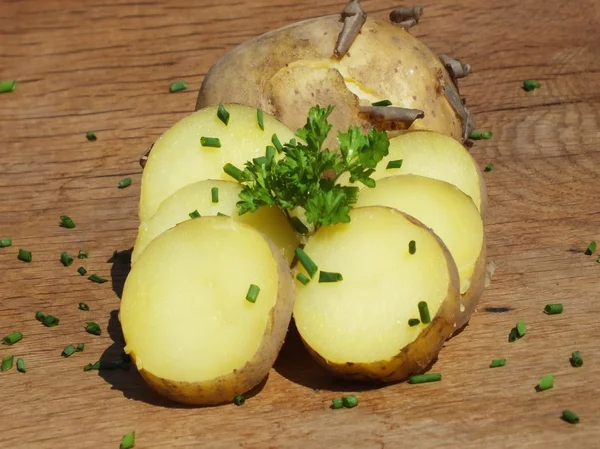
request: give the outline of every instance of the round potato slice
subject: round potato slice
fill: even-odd
[[[159,209],[152,218],[140,224],[137,238],[132,255],[132,265],[138,259],[150,242],[164,232],[180,223],[190,219],[190,213],[197,211],[202,217],[223,214],[231,217],[232,219],[252,226],[269,238],[283,253],[285,259],[290,264],[294,257],[294,251],[300,242],[290,223],[279,209],[275,207],[263,207],[254,213],[238,214],[237,204],[242,186],[236,182],[219,180],[206,180],[185,186],[163,201]]]
[[[455,262],[459,273],[461,297],[460,314],[456,324],[458,330],[467,322],[475,309],[484,288],[485,280],[485,263],[486,256],[483,223],[478,211],[470,197],[451,184],[442,181],[415,175],[399,175],[378,180],[375,188],[367,188],[360,191],[356,206],[373,206],[378,205],[392,207],[414,217],[438,235],[447,247]],[[419,249],[417,242],[417,254]]]
[[[223,170],[224,165],[230,163],[242,170],[246,162],[254,158],[265,155],[266,147],[271,144],[272,135],[276,133],[282,143],[294,138],[294,133],[272,116],[264,113],[264,131],[259,127],[257,119],[257,109],[246,106],[228,104],[224,106],[230,115],[228,125],[222,122],[217,115],[217,107],[210,107],[191,114],[178,122],[161,136],[152,147],[143,172],[139,210],[140,222],[146,221],[154,215],[164,200],[181,188],[189,184],[208,179],[233,180]],[[220,147],[202,146],[201,137],[218,138]]]
[[[157,392],[178,402],[205,405],[224,403],[256,386],[265,377],[272,366],[282,345],[291,318],[294,296],[294,286],[288,266],[280,251],[254,228],[225,217],[203,217],[182,223],[162,234],[149,245],[133,267],[125,283],[120,312],[120,318],[126,343],[125,352],[130,354],[141,375]],[[254,303],[246,299],[252,284],[261,289]]]
[[[397,381],[422,371],[435,359],[443,344],[453,331],[459,311],[459,283],[455,264],[447,249],[438,237],[416,220],[394,209],[379,206],[355,208],[350,213],[351,223],[320,228],[309,240],[304,250],[321,271],[306,285],[297,280],[294,314],[296,325],[305,344],[317,361],[336,375],[354,380]],[[426,302],[432,322],[410,326],[407,321],[420,318],[419,302]],[[323,272],[341,273],[343,280],[336,282],[321,282],[326,276]],[[416,241],[417,251],[412,255],[408,249],[411,241]],[[296,272],[309,276],[305,268],[299,263]]]

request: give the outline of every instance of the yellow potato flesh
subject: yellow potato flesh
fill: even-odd
[[[256,108],[238,105],[224,105],[231,116],[227,127],[217,116],[217,107],[211,107],[197,111],[178,122],[158,139],[152,148],[143,172],[139,212],[140,221],[146,221],[154,215],[164,200],[181,188],[189,184],[208,179],[233,180],[222,170],[225,164],[230,163],[242,170],[247,161],[260,156],[264,156],[266,147],[271,144],[272,135],[276,133],[283,144],[295,136],[288,128],[271,116],[264,114],[264,131],[258,126]],[[205,147],[201,146],[201,137],[220,138],[221,148]]]
[[[254,213],[249,213],[239,216],[236,203],[240,200],[239,196],[242,186],[236,182],[219,180],[206,180],[185,186],[163,201],[159,209],[151,219],[141,223],[132,256],[132,263],[136,262],[147,246],[162,233],[180,223],[190,219],[189,213],[197,210],[201,216],[215,216],[219,213],[230,216],[233,220],[248,224],[264,234],[277,246],[281,249],[288,264],[293,260],[295,248],[299,245],[299,240],[289,222],[278,208],[272,207],[263,207]],[[218,202],[212,203],[212,188],[218,188]]]
[[[465,293],[469,288],[476,263],[482,250],[483,242],[483,223],[478,211],[470,198],[454,186],[448,183],[429,178],[412,175],[401,175],[378,180],[375,188],[366,188],[360,191],[356,207],[378,205],[392,207],[414,217],[435,232],[447,246],[457,266],[461,285],[461,293]],[[417,242],[417,254],[421,250]]]
[[[256,230],[224,217],[203,217],[183,223],[161,235],[149,245],[133,267],[126,281],[121,305],[120,318],[127,345],[125,349],[133,358],[139,370],[144,370],[160,378],[182,382],[202,382],[226,375],[242,367],[255,356],[261,344],[265,330],[270,325],[269,316],[277,300],[278,290],[278,266],[265,239]],[[255,304],[245,300],[250,284],[259,285],[260,291]]]
[[[389,208],[370,207],[353,209],[350,224],[320,228],[308,242],[304,250],[322,270],[342,273],[343,281],[334,283],[318,283],[318,274],[307,286],[297,282],[294,316],[299,333],[307,344],[325,360],[335,363],[369,363],[388,360],[418,337],[426,325],[409,327],[408,319],[419,318],[418,303],[426,300],[432,320],[451,289],[451,281],[448,264],[442,247],[437,239],[426,229],[417,225],[401,214]],[[408,246],[411,240],[416,241],[418,250],[414,255],[409,254]],[[307,274],[299,263],[297,270]]]

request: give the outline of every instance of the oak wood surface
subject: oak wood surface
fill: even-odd
[[[0,79],[18,79],[17,92],[0,95],[0,237],[13,237],[13,247],[0,249],[0,334],[21,330],[25,338],[12,347],[0,346],[0,356],[11,354],[25,359],[28,373],[0,372],[0,448],[117,448],[122,435],[135,429],[138,448],[298,448],[505,447],[526,448],[598,447],[600,442],[600,263],[583,253],[590,241],[600,238],[600,4],[594,0],[425,1],[425,15],[413,32],[436,51],[471,62],[474,73],[460,84],[481,129],[494,131],[493,139],[477,143],[471,151],[482,167],[493,162],[494,170],[485,174],[491,202],[486,227],[489,258],[499,266],[468,328],[447,343],[434,369],[444,374],[442,382],[418,386],[399,384],[373,390],[334,381],[307,356],[293,331],[263,388],[242,407],[192,408],[174,406],[151,393],[135,371],[82,372],[85,363],[119,356],[122,345],[116,312],[127,266],[108,262],[115,249],[128,249],[135,240],[141,169],[137,158],[160,134],[194,108],[196,94],[204,75],[218,56],[244,40],[297,20],[341,11],[344,1],[238,0],[0,0]],[[331,399],[347,391],[356,393],[361,403],[356,409],[333,411],[328,408]],[[386,0],[365,0],[362,5],[369,14],[384,18],[395,4]],[[90,258],[64,268],[58,259],[63,250],[75,255],[80,247],[90,250]],[[528,324],[527,336],[509,345],[507,332],[521,318]],[[37,310],[60,317],[60,326],[46,329],[33,317]],[[75,271],[80,264],[112,282],[93,284]],[[534,391],[540,376],[555,374],[555,388],[541,393]],[[565,407],[579,413],[581,424],[571,426],[558,418]],[[545,303],[563,302],[565,313],[549,317],[541,313]],[[85,351],[65,359],[59,354],[66,345],[85,342]],[[519,86],[527,77],[540,80],[543,88],[527,94]],[[85,321],[97,321],[104,331],[100,337],[83,332]],[[169,83],[184,78],[191,89],[169,95]],[[71,230],[58,227],[59,215],[71,215],[78,228]],[[586,363],[580,368],[570,367],[569,355],[579,349]],[[17,260],[18,247],[33,251],[32,264]],[[133,186],[119,191],[115,186],[125,175],[133,178]],[[490,359],[507,357],[506,367],[490,370]],[[87,142],[85,131],[94,130],[99,140]],[[91,306],[89,312],[78,311],[80,300]]]

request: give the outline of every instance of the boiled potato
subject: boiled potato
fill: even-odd
[[[456,324],[458,330],[467,322],[475,309],[484,288],[486,256],[483,223],[480,215],[471,198],[454,186],[442,181],[414,175],[399,175],[378,180],[375,188],[361,190],[356,206],[386,206],[395,208],[417,219],[437,234],[447,247],[456,263],[460,280],[460,289],[461,293],[460,312]],[[417,247],[417,254],[421,250]]]
[[[157,237],[145,250],[133,266],[125,284],[120,312],[120,318],[126,343],[125,351],[129,354],[146,382],[160,394],[182,403],[208,405],[228,402],[260,383],[273,365],[285,337],[291,317],[294,297],[294,284],[287,264],[280,250],[255,229],[226,217],[201,217],[180,224]],[[261,289],[254,303],[245,299],[252,283]]]
[[[300,244],[299,240],[289,222],[278,207],[263,207],[254,213],[247,213],[240,216],[236,204],[240,200],[239,195],[243,187],[236,182],[219,180],[205,180],[185,186],[163,201],[159,209],[152,218],[140,224],[138,235],[132,255],[133,264],[152,241],[162,233],[180,223],[190,219],[190,213],[197,210],[201,216],[215,216],[220,213],[232,217],[232,219],[252,226],[268,237],[282,252],[288,264],[292,262],[295,248]],[[216,189],[218,202],[213,202],[212,190]]]
[[[197,109],[225,102],[241,103],[259,107],[278,118],[293,130],[302,127],[309,109],[316,104],[336,106],[329,120],[335,126],[326,143],[332,148],[336,146],[335,137],[339,131],[345,132],[350,126],[356,125],[367,131],[375,122],[359,114],[359,106],[369,106],[374,102],[387,99],[395,106],[423,110],[424,117],[415,121],[410,129],[417,130],[423,129],[436,131],[458,139],[464,138],[463,120],[456,113],[446,95],[446,90],[462,105],[456,87],[447,71],[437,56],[415,37],[400,27],[378,19],[368,18],[346,55],[340,61],[332,57],[338,36],[343,25],[339,15],[331,15],[299,22],[265,34],[242,44],[220,58],[205,77],[197,101]]]
[[[210,107],[191,114],[178,122],[161,136],[153,146],[143,171],[139,212],[140,221],[146,221],[154,215],[164,200],[181,188],[192,183],[208,179],[233,179],[222,171],[225,164],[230,163],[243,170],[244,163],[256,157],[264,156],[266,147],[271,144],[272,135],[276,133],[282,143],[294,138],[294,133],[274,118],[264,113],[264,132],[257,124],[257,110],[249,106],[231,105],[224,105],[230,116],[228,126],[217,117],[217,107]],[[221,148],[201,146],[201,137],[220,138]]]
[[[452,333],[459,313],[460,301],[458,273],[452,257],[439,238],[416,220],[394,209],[378,206],[357,208],[350,211],[351,220],[349,224],[322,227],[309,240],[304,250],[321,271],[340,273],[344,280],[332,283],[319,282],[321,272],[305,286],[297,280],[294,318],[300,335],[313,356],[327,369],[341,377],[357,380],[397,381],[424,370],[436,357],[444,342]],[[431,319],[430,323],[410,327],[407,320],[420,318],[418,304],[422,301],[427,303]],[[416,253],[410,254],[409,247],[411,240],[416,242]],[[297,272],[309,276],[304,267],[298,263]]]

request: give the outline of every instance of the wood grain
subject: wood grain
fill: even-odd
[[[205,73],[218,56],[244,40],[296,20],[341,11],[344,2],[308,0],[206,1],[176,0],[0,0],[0,79],[18,79],[18,91],[0,97],[0,237],[13,237],[14,247],[0,249],[0,333],[22,330],[25,338],[13,347],[0,347],[0,356],[11,354],[25,359],[29,371],[0,373],[2,448],[117,448],[123,433],[137,431],[137,447],[286,448],[395,448],[404,447],[531,448],[596,447],[600,438],[600,288],[600,263],[583,253],[590,240],[600,240],[600,74],[600,5],[597,1],[514,0],[492,3],[473,0],[425,1],[425,16],[412,31],[435,50],[471,62],[474,72],[461,85],[481,129],[494,131],[493,139],[475,144],[472,152],[482,167],[492,161],[495,170],[485,174],[490,196],[487,232],[489,257],[499,265],[493,280],[469,326],[445,346],[434,369],[444,374],[441,383],[416,386],[401,384],[370,390],[333,381],[310,360],[292,331],[266,383],[243,407],[187,408],[169,404],[148,391],[136,371],[82,372],[85,363],[117,356],[123,348],[116,314],[127,267],[107,262],[115,249],[129,249],[135,240],[140,174],[137,158],[160,134],[194,108],[196,94]],[[113,281],[99,286],[76,274],[79,261],[67,269],[58,260],[63,250],[74,254],[82,247],[91,251],[82,266]],[[357,394],[361,404],[353,410],[330,411],[330,400],[346,390]],[[383,18],[396,4],[385,0],[363,1],[367,13]],[[528,334],[516,343],[507,343],[508,330],[521,318],[528,324]],[[57,315],[62,321],[57,328],[45,328],[33,318],[37,310]],[[534,390],[540,376],[554,373],[555,389],[539,393]],[[67,344],[85,342],[85,352],[65,359],[59,355]],[[578,412],[582,423],[573,427],[558,418],[565,407]],[[519,88],[523,79],[538,78],[544,87],[529,94]],[[169,95],[169,83],[183,78],[191,85],[189,91]],[[542,307],[550,302],[563,302],[565,313],[546,317]],[[85,321],[98,321],[104,330],[99,338],[83,332]],[[580,350],[586,363],[580,368],[571,368],[568,358],[572,350]],[[73,231],[58,226],[58,216],[68,213],[78,225]],[[16,258],[18,247],[33,251],[33,262],[27,265]],[[491,358],[507,357],[507,367],[489,370]],[[118,191],[117,182],[126,175],[134,179],[132,187]],[[86,130],[96,131],[97,142],[85,141]],[[81,300],[90,305],[88,313],[76,309]]]

